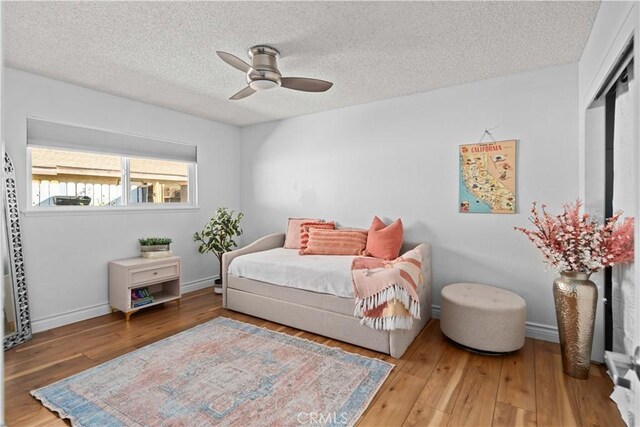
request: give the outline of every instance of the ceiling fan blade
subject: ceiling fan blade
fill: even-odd
[[[300,91],[313,92],[322,92],[326,91],[332,87],[334,83],[326,81],[317,79],[308,78],[290,77],[282,77],[281,80],[281,86],[286,88]]]
[[[221,51],[217,51],[218,56],[224,61],[235,68],[243,72],[247,73],[251,70],[251,66],[241,59],[231,54]]]
[[[228,99],[233,100],[239,100],[247,97],[255,93],[257,91],[255,90],[249,86],[248,86],[238,92]]]

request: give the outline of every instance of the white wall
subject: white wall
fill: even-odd
[[[636,2],[602,2],[591,33],[578,65],[579,73],[578,100],[579,116],[579,179],[580,193],[595,210],[602,209],[601,182],[591,177],[594,175],[603,176],[604,160],[600,163],[596,161],[603,153],[602,126],[603,107],[589,108],[608,75],[612,72],[628,41],[634,37],[634,74],[638,79],[640,68],[640,5]],[[601,360],[604,349],[604,343],[602,338],[604,334],[603,305],[599,304],[595,336],[593,357]],[[636,424],[640,418],[640,382],[635,378],[632,385],[633,391],[626,395],[621,391],[621,400],[628,399],[628,406],[635,416]],[[640,251],[637,246],[640,241],[640,227],[636,224],[640,207],[637,205],[634,211],[625,214],[636,217],[635,237],[636,241],[635,260],[636,266],[640,261]],[[640,138],[637,125],[635,131],[635,154],[631,154],[638,165],[640,161]],[[634,278],[636,289],[635,307],[640,307],[640,294],[637,287],[640,282],[640,269],[635,268]],[[635,318],[635,331],[640,331],[640,314],[636,309]],[[638,193],[638,185],[640,178],[637,167],[634,176],[636,196]],[[621,409],[623,418],[630,424],[629,414],[626,409]],[[636,336],[634,345],[640,345],[640,336]]]
[[[528,334],[542,338],[558,339],[552,293],[553,272],[546,272],[537,250],[523,236],[513,230],[513,225],[526,225],[532,200],[542,201],[557,211],[560,203],[574,200],[578,196],[577,151],[577,66],[573,64],[499,78],[291,119],[242,128],[241,208],[246,214],[244,242],[272,232],[284,231],[288,216],[310,216],[336,220],[343,226],[368,227],[374,214],[390,219],[401,217],[405,225],[405,240],[414,242],[427,241],[433,245],[434,304],[439,305],[439,293],[444,284],[463,281],[482,282],[513,290],[527,300]],[[514,215],[457,214],[458,190],[458,145],[478,142],[485,128],[499,126],[493,132],[497,139],[518,139],[518,213]]]
[[[152,235],[173,237],[172,251],[182,257],[182,280],[189,290],[207,284],[219,273],[214,255],[199,255],[192,237],[212,215],[217,207],[224,206],[237,209],[239,205],[239,130],[234,127],[68,84],[12,69],[6,67],[3,100],[3,135],[7,150],[14,162],[18,178],[18,193],[22,210],[26,205],[26,116],[30,115],[50,120],[194,144],[198,144],[198,185],[200,209],[184,211],[107,213],[55,213],[48,215],[23,215],[22,220],[26,273],[34,331],[76,321],[108,312],[107,265],[109,260],[137,256],[139,252],[137,238]]]

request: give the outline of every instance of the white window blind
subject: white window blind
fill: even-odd
[[[196,163],[197,159],[197,146],[188,144],[161,140],[139,136],[64,124],[33,118],[27,118],[27,145],[40,147],[93,152],[107,154],[113,154],[130,157],[153,158]]]

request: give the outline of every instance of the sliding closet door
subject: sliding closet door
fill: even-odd
[[[637,80],[633,74],[633,62],[631,62],[619,78],[615,86],[615,107],[613,129],[613,196],[612,203],[613,211],[624,210],[624,216],[633,216],[637,218],[636,206],[638,206],[638,183],[636,182],[638,150],[636,146],[635,135],[639,111],[638,107],[638,91]],[[629,354],[633,354],[634,348],[634,338],[639,331],[635,331],[636,327],[635,320],[636,313],[637,290],[635,285],[634,264],[629,264],[622,266],[614,266],[611,272],[613,329],[612,351]]]

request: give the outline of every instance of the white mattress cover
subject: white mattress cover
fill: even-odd
[[[228,273],[232,275],[282,286],[295,288],[347,298],[354,298],[351,277],[351,264],[355,256],[319,255],[299,255],[297,249],[276,248],[264,251],[252,253],[236,257],[230,264]]]

